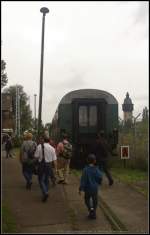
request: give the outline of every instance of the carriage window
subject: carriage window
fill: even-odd
[[[95,105],[91,105],[89,108],[89,126],[96,126],[97,124],[97,106]]]
[[[80,106],[79,109],[79,126],[83,126],[84,127],[88,125],[88,117],[87,106]]]

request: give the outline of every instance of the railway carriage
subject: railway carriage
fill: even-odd
[[[59,104],[53,119],[52,124],[50,135],[57,143],[60,140],[63,133],[67,133],[69,136],[69,138],[73,145],[73,157],[71,163],[72,166],[85,166],[85,159],[89,151],[92,144],[96,137],[97,133],[103,131],[107,140],[110,145],[112,149],[116,148],[118,141],[118,103],[114,96],[108,92],[96,89],[81,89],[79,90],[75,90],[68,93],[62,98]]]

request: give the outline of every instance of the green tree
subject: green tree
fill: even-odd
[[[5,72],[6,66],[6,62],[3,60],[1,60],[1,87],[2,89],[5,85],[6,87],[7,82],[8,84],[7,73]]]
[[[29,98],[28,97],[26,93],[24,92],[23,87],[24,86],[18,85],[17,86],[18,88],[19,86],[20,102],[20,125],[21,133],[22,133],[26,130],[33,128],[33,125],[32,112],[28,103]],[[13,99],[13,114],[15,118],[16,113],[16,84],[15,86],[11,86],[7,88],[5,88],[3,92],[11,94]]]

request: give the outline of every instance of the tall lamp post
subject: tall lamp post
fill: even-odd
[[[36,98],[37,94],[34,94],[34,113],[35,127],[35,131],[36,129]]]
[[[49,9],[45,7],[44,7],[40,9],[40,13],[41,12],[43,13],[42,26],[42,35],[41,50],[41,60],[40,75],[40,86],[39,101],[39,106],[38,121],[38,135],[40,134],[41,126],[41,122],[43,121],[41,121],[42,105],[42,101],[43,85],[43,66],[44,50],[44,36],[45,20],[45,16],[47,12],[48,14],[49,10]]]

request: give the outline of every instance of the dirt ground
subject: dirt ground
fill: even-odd
[[[87,217],[87,208],[85,207],[83,197],[78,194],[79,178],[72,174],[70,174],[70,181],[69,185],[62,185],[58,184],[54,187],[50,185],[48,202],[44,203],[41,200],[41,193],[37,179],[37,176],[33,175],[33,183],[31,191],[26,190],[25,185],[25,181],[22,175],[21,166],[17,158],[10,159],[6,159],[3,154],[2,161],[2,199],[10,208],[17,223],[18,233],[96,233],[112,233],[112,228],[100,208],[97,209],[97,220],[89,220]],[[101,197],[106,201],[109,206],[127,227],[129,233],[148,233],[148,201],[144,196],[128,186],[116,180],[113,186],[109,187],[106,178],[100,190]]]

